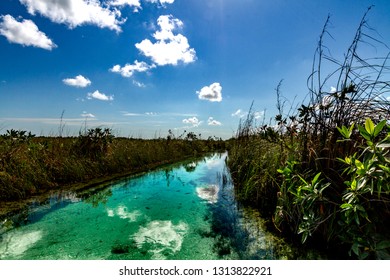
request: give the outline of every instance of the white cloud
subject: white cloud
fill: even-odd
[[[113,0],[109,2],[110,7],[111,6],[124,6],[128,5],[128,6],[141,8],[140,0]]]
[[[116,7],[120,7],[129,6],[134,8],[133,12],[139,12],[139,10],[142,10],[141,1],[139,0],[112,0],[107,4],[110,6]],[[173,4],[174,2],[174,0],[144,0],[147,2],[155,4],[160,4],[160,6],[165,8],[166,6],[166,4]]]
[[[6,15],[4,16],[0,16],[1,21],[0,24],[0,34],[6,37],[9,42],[14,43],[20,44],[26,46],[32,46],[42,48],[47,50],[51,50],[57,47],[55,43],[51,39],[47,37],[45,33],[41,32],[33,21],[29,20],[22,20],[21,22],[17,20],[10,15]]]
[[[156,67],[153,63],[153,65],[150,65],[144,62],[138,62],[136,59],[134,63],[135,64],[126,64],[125,66],[121,67],[120,65],[116,65],[109,69],[112,72],[121,74],[124,77],[132,77],[135,72],[144,72]]]
[[[79,75],[74,78],[71,78],[63,79],[63,83],[70,86],[79,87],[83,88],[89,86],[91,83],[91,81],[87,78],[81,75]]]
[[[237,117],[241,118],[247,115],[247,112],[242,111],[242,109],[238,109],[234,114],[233,112],[231,116],[233,117]]]
[[[141,5],[140,0],[113,0],[107,4],[111,5],[109,6],[117,6],[122,7],[127,5],[131,7],[134,7],[134,12],[138,12],[141,8],[142,9]]]
[[[335,87],[331,86],[330,93],[335,93],[337,90]]]
[[[146,112],[142,114],[138,113],[132,113],[124,111],[122,113],[123,116],[135,117],[138,116],[147,116],[152,117],[157,116],[159,115],[155,112]]]
[[[254,117],[255,119],[259,119],[263,117],[264,115],[264,111],[256,111],[258,112],[254,112]]]
[[[96,116],[90,113],[87,113],[85,110],[81,115],[81,117],[86,118],[96,118]]]
[[[199,121],[200,120],[196,117],[192,117],[192,118],[183,119],[182,121],[184,124],[188,124],[192,126],[193,127],[197,127],[203,122]]]
[[[211,126],[221,126],[222,124],[222,123],[216,120],[211,117],[209,117],[208,120],[208,125]]]
[[[143,83],[135,80],[133,80],[133,85],[134,85],[140,88],[144,88],[147,86]]]
[[[146,2],[157,4],[158,3],[163,7],[165,8],[166,6],[166,4],[173,4],[175,0],[146,0]]]
[[[207,100],[213,102],[221,102],[222,100],[222,88],[220,84],[221,83],[214,83],[209,86],[206,86],[201,89],[201,90],[196,92],[198,95],[199,99],[203,100]]]
[[[248,114],[248,112],[246,111],[241,110],[243,109],[238,109],[237,111],[231,114],[232,117],[236,117],[241,118],[246,117]],[[265,112],[263,111],[255,111],[257,112],[253,112],[253,116],[255,119],[259,119],[263,117]]]
[[[87,95],[87,99],[96,99],[104,101],[112,101],[114,99],[112,95],[110,96],[107,95],[98,91],[97,89],[96,91],[92,93],[88,93]]]
[[[124,111],[123,113],[122,111],[122,115],[125,116],[131,116],[129,117],[137,116],[141,116],[141,114],[137,113],[133,113]]]
[[[126,21],[120,18],[122,13],[117,9],[110,9],[101,5],[100,1],[96,0],[90,0],[86,1],[82,0],[19,0],[27,9],[30,14],[34,15],[38,13],[56,23],[61,23],[66,24],[70,29],[85,24],[95,25],[101,28],[108,28],[120,32],[121,30],[120,25]]]
[[[157,40],[153,44],[148,38],[139,43],[135,44],[136,48],[140,50],[144,55],[151,58],[153,62],[160,66],[167,65],[177,65],[180,61],[186,64],[196,61],[196,53],[194,49],[189,47],[188,39],[181,34],[174,35],[173,30],[183,27],[183,22],[175,18],[171,15],[163,15],[158,18],[157,23],[160,29],[153,34],[153,37]]]
[[[158,1],[162,4],[168,3],[166,4],[173,4],[175,0],[160,0]]]

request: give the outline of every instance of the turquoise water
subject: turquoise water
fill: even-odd
[[[226,154],[216,154],[199,161],[188,162],[151,172],[147,174],[118,181],[95,193],[81,196],[75,193],[60,194],[52,197],[46,204],[32,207],[27,215],[20,215],[0,222],[0,259],[58,259],[62,260],[71,259],[91,260],[110,259],[132,259],[136,260],[153,259],[279,259],[288,257],[289,248],[279,240],[264,230],[263,223],[258,213],[253,209],[241,207],[234,199],[233,188],[225,163]]]

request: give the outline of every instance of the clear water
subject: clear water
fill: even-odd
[[[110,259],[132,259],[136,260],[151,259],[271,259],[288,258],[291,251],[288,246],[264,230],[263,222],[255,210],[241,207],[235,200],[230,178],[225,166],[226,154],[217,154],[196,162],[189,162],[152,172],[145,175],[125,179],[115,183],[100,191],[82,198],[74,193],[53,197],[44,205],[31,207],[29,213],[0,222],[0,259],[58,259],[62,260],[71,259],[91,260]]]

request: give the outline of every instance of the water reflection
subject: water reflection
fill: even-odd
[[[133,238],[139,249],[143,250],[147,250],[152,259],[165,259],[169,256],[180,251],[183,243],[184,236],[188,230],[189,226],[185,223],[181,221],[177,224],[173,224],[172,221],[152,221],[144,227],[140,227],[139,231],[135,234],[134,234]]]
[[[3,235],[0,241],[0,259],[14,258],[20,256],[30,248],[36,243],[43,237],[42,231],[36,230],[38,231],[32,231],[28,232],[18,231],[8,232]]]
[[[94,191],[67,195],[62,194],[52,198],[47,202],[19,215],[23,222],[14,217],[7,222],[3,221],[0,225],[0,259],[267,259],[290,258],[291,254],[287,246],[265,230],[264,223],[256,210],[241,206],[235,199],[232,182],[228,171],[225,166],[226,153],[210,156],[198,161],[190,161],[138,176],[133,177],[101,187]]]
[[[197,195],[202,199],[207,201],[212,204],[217,202],[218,200],[219,186],[215,184],[210,184],[212,185],[208,185],[199,187],[196,188]]]
[[[130,221],[130,222],[134,222],[137,221],[138,218],[142,216],[142,214],[139,210],[131,211],[133,212],[128,212],[128,210],[126,206],[120,205],[115,209],[113,209],[107,208],[107,214],[109,217],[113,217],[117,216],[122,219],[126,219]]]

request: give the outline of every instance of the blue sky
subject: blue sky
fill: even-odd
[[[84,126],[91,127],[102,126],[112,128],[116,136],[149,137],[166,137],[170,128],[178,136],[185,130],[201,133],[203,137],[214,136],[228,138],[234,135],[240,118],[244,116],[253,100],[259,120],[266,109],[266,120],[275,115],[275,88],[283,78],[282,94],[290,100],[302,100],[308,92],[306,81],[311,71],[312,61],[318,38],[328,14],[331,18],[330,32],[334,38],[326,38],[333,57],[342,58],[366,9],[375,4],[368,17],[369,24],[390,44],[390,2],[386,0],[342,0],[174,0],[0,0],[0,134],[11,128],[31,131],[38,135],[58,135],[61,115],[65,127],[63,135],[76,135]],[[367,47],[367,56],[375,56],[380,50]]]

